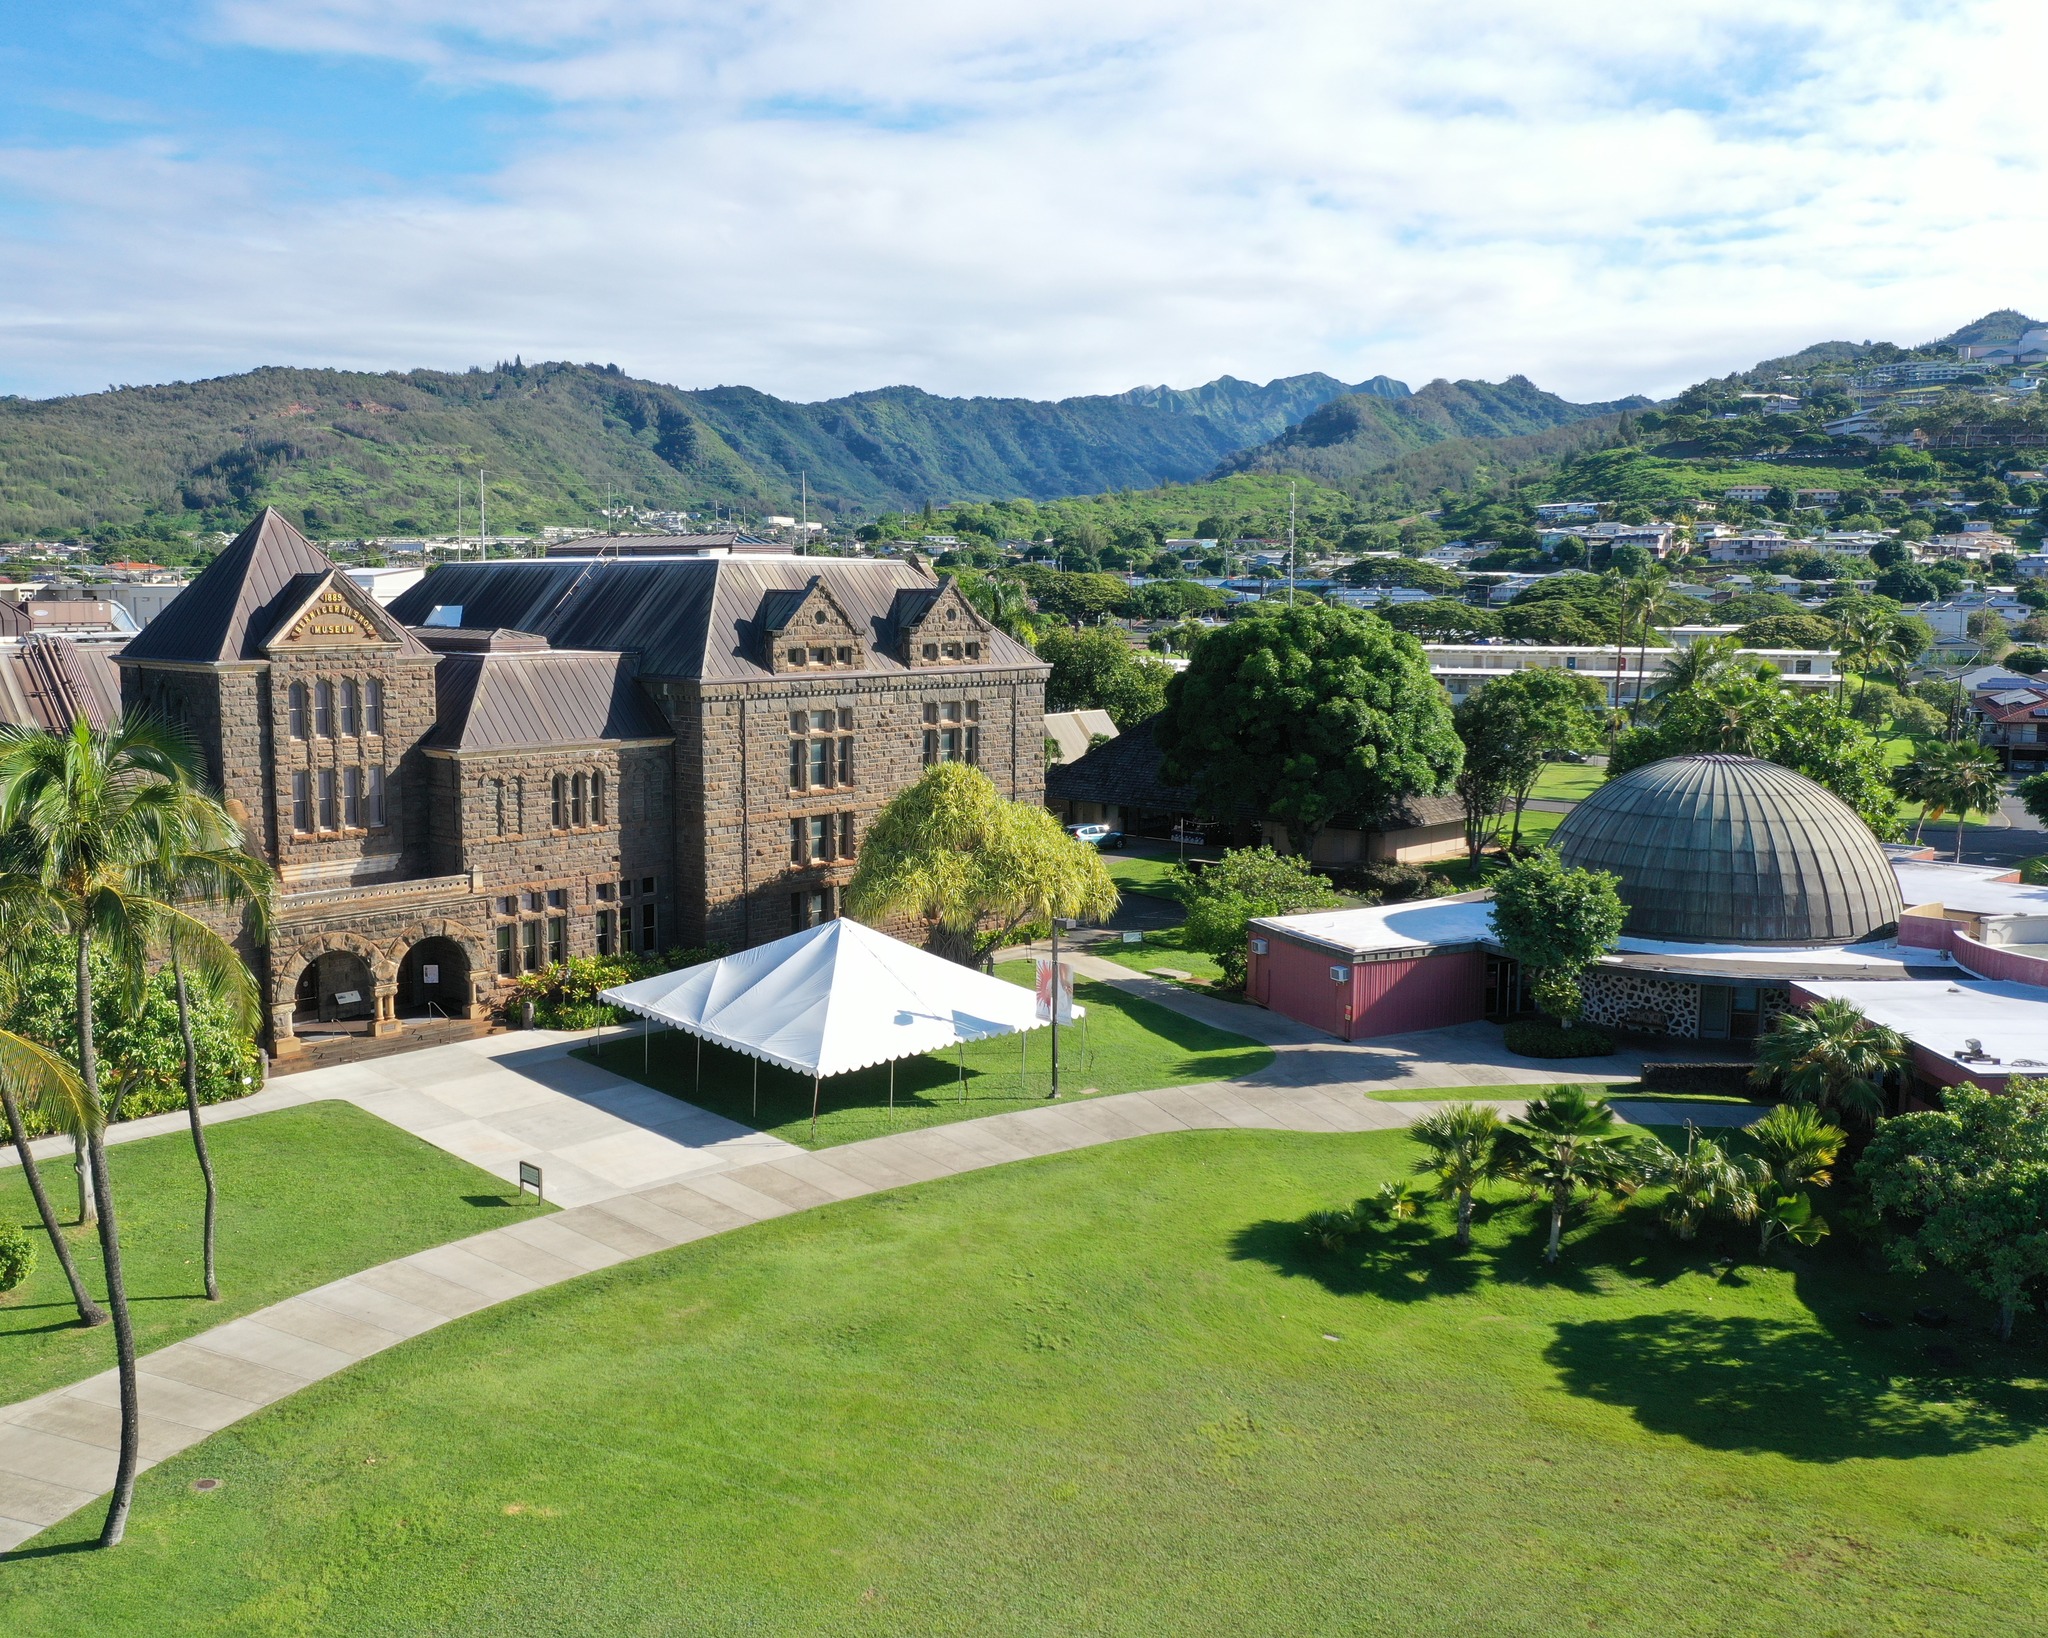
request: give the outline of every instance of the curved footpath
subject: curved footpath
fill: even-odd
[[[1540,1070],[1500,1049],[1497,1033],[1479,1025],[1356,1044],[1341,1043],[1258,1008],[1221,1002],[1083,955],[1079,971],[1275,1049],[1274,1062],[1246,1079],[1056,1103],[807,1152],[567,1058],[582,1038],[510,1036],[296,1076],[275,1089],[206,1112],[215,1122],[339,1096],[512,1180],[518,1159],[545,1152],[583,1198],[566,1209],[372,1267],[142,1357],[143,1465],[147,1467],[353,1363],[450,1320],[605,1267],[791,1212],[1000,1164],[1146,1135],[1186,1130],[1239,1128],[1347,1132],[1406,1127],[1430,1104],[1376,1101],[1368,1093],[1459,1085],[1542,1084],[1634,1074],[1634,1058],[1573,1070]],[[120,1420],[113,1371],[0,1409],[0,1553],[12,1549],[105,1493],[112,1483]],[[1627,1104],[1638,1122],[1736,1124],[1753,1114],[1736,1106]],[[180,1127],[182,1114],[122,1127],[120,1141]]]

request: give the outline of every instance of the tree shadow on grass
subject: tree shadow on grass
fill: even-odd
[[[1856,1458],[1898,1459],[1949,1454],[2027,1440],[2048,1424],[2048,1387],[1991,1373],[1963,1380],[1894,1373],[1893,1350],[1808,1323],[1678,1311],[1562,1324],[1545,1354],[1572,1392],[1628,1409],[1647,1428],[1717,1450],[1776,1453],[1799,1461],[1832,1462]]]

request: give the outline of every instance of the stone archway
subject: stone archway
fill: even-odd
[[[294,985],[292,1019],[295,1033],[367,1033],[379,1015],[377,987],[370,965],[360,954],[345,949],[323,951],[305,965]]]
[[[445,918],[432,918],[415,924],[393,943],[394,951],[403,952],[394,969],[396,1006],[415,1017],[439,1014],[450,1018],[476,1018],[486,1016],[490,1005],[484,998],[493,972],[485,945],[473,927]],[[427,968],[436,969],[431,982],[425,977]]]
[[[299,1027],[302,1019],[318,1033],[330,1033],[335,1025],[355,1024],[355,1033],[388,1034],[397,1028],[393,1013],[397,966],[389,951],[371,940],[348,931],[338,930],[306,935],[290,945],[281,940],[272,947],[270,1004],[274,1056],[289,1056],[300,1050]],[[337,997],[353,990],[360,1000],[342,1003]]]

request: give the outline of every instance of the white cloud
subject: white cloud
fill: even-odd
[[[335,200],[285,188],[267,162],[202,160],[159,131],[130,148],[0,152],[0,180],[45,201],[41,227],[0,244],[0,333],[18,381],[43,390],[289,362],[458,365],[505,356],[595,358],[687,386],[739,381],[802,397],[908,380],[938,391],[1059,394],[1234,374],[1527,375],[1578,397],[1662,390],[1821,338],[1923,339],[1997,304],[2041,309],[2041,163],[2048,113],[1990,64],[2039,61],[2048,32],[2033,4],[1681,0],[1669,4],[1284,0],[1258,8],[1135,0],[720,6],[614,0],[230,0],[213,17],[221,40],[402,65],[433,88],[513,88],[544,103],[481,189],[386,184]]]

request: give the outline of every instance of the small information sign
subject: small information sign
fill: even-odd
[[[536,1198],[544,1199],[542,1174],[541,1168],[536,1164],[522,1160],[518,1165],[519,1187],[522,1195],[529,1186],[534,1190]]]

